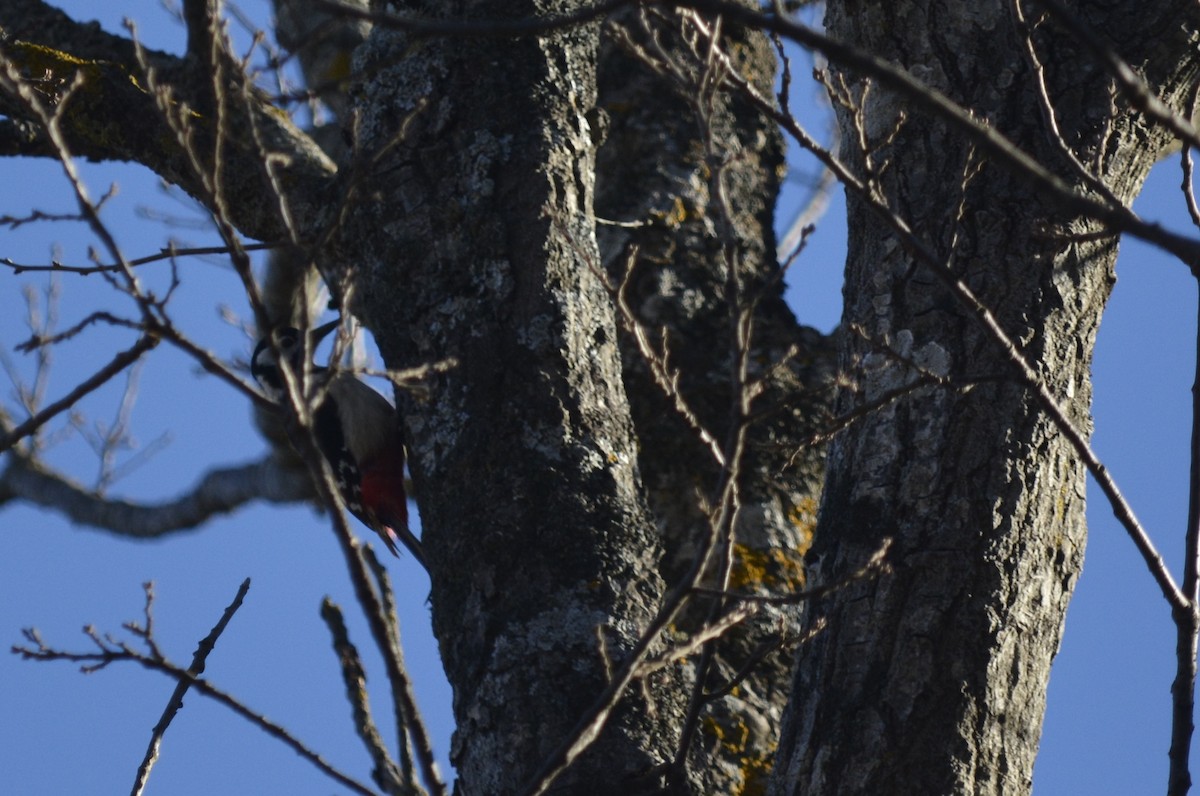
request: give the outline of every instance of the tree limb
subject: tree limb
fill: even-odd
[[[143,539],[156,538],[196,527],[217,515],[231,512],[252,500],[259,499],[274,503],[293,503],[312,498],[314,491],[306,472],[289,468],[276,458],[269,456],[257,462],[209,471],[192,490],[173,500],[157,504],[142,504],[98,495],[39,462],[13,452],[6,467],[0,473],[0,506],[11,500],[21,500],[59,512],[77,524],[105,530],[122,537]]]
[[[76,22],[35,0],[6,0],[0,3],[0,31],[9,37],[0,50],[0,59],[24,73],[48,106],[55,107],[63,134],[73,153],[94,160],[136,161],[198,198],[205,194],[189,154],[212,153],[219,126],[213,113],[206,113],[205,88],[211,89],[206,63],[195,63],[160,52],[140,49],[130,39],[99,33],[95,26]],[[223,193],[232,220],[243,233],[262,240],[279,240],[286,236],[273,203],[266,199],[274,195],[258,144],[276,157],[273,167],[289,188],[289,207],[302,229],[319,228],[337,166],[259,90],[249,90],[245,102],[231,102],[225,110],[232,116],[223,124],[227,130],[255,130],[260,142],[251,141],[249,136],[230,135],[221,143],[227,184]],[[10,116],[6,147],[31,140],[28,129],[11,125],[32,120],[11,97],[0,98],[0,110]],[[172,132],[158,104],[172,109],[192,134],[188,152]],[[25,152],[51,153],[34,139]],[[152,84],[162,87],[160,97],[145,87]],[[154,80],[139,66],[139,56]],[[82,78],[79,90],[67,90]]]

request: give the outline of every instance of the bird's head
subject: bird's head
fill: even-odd
[[[340,321],[335,320],[309,331],[306,346],[301,331],[294,327],[283,327],[275,329],[271,334],[260,339],[251,358],[251,373],[271,399],[281,400],[285,387],[279,365],[280,360],[287,362],[293,373],[299,375],[302,370],[306,351],[311,352],[332,331],[338,328]]]

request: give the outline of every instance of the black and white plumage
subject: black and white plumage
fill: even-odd
[[[375,531],[394,554],[398,555],[397,543],[403,543],[423,567],[427,565],[420,543],[408,528],[404,475],[405,453],[396,411],[382,395],[350,373],[332,372],[322,367],[310,366],[309,371],[319,402],[313,409],[313,431],[319,449],[330,465],[334,478],[347,509],[365,525]],[[302,377],[304,351],[312,351],[323,337],[339,325],[335,321],[312,331],[306,347],[299,330],[289,327],[274,331],[275,348],[297,378]],[[278,403],[283,403],[286,390],[275,351],[266,337],[256,346],[251,363],[251,372],[269,398]]]

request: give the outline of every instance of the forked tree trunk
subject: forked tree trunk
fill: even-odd
[[[758,296],[750,363],[767,382],[764,421],[751,428],[730,577],[738,589],[779,592],[799,587],[820,473],[819,452],[784,467],[819,411],[798,393],[822,381],[822,340],[796,327],[779,294],[770,228],[780,150],[778,136],[746,102],[717,97],[702,124],[685,92],[601,38],[598,22],[525,36],[415,36],[377,27],[355,54],[354,153],[335,180],[328,160],[268,111],[256,117],[295,150],[268,174],[253,147],[229,147],[229,207],[240,229],[274,241],[286,237],[271,190],[289,190],[288,210],[306,232],[326,230],[337,264],[355,271],[353,302],[392,368],[446,362],[425,395],[401,396],[433,580],[431,604],[459,724],[451,752],[463,794],[511,794],[526,786],[625,660],[681,573],[705,516],[694,499],[721,475],[656,390],[619,324],[604,280],[620,277],[630,242],[640,249],[631,296],[641,321],[668,332],[683,394],[719,438],[731,404],[726,284]],[[1029,789],[1049,671],[1084,545],[1082,467],[989,335],[864,200],[851,196],[843,366],[853,378],[840,400],[844,412],[902,386],[923,370],[959,383],[920,389],[855,423],[833,445],[814,557],[817,582],[831,582],[862,564],[890,536],[894,572],[838,591],[810,609],[806,622],[828,618],[828,629],[801,652],[771,787],[781,794],[1023,793]],[[961,130],[833,63],[835,88],[844,85],[842,155],[997,317],[1080,427],[1089,424],[1089,366],[1096,327],[1112,281],[1116,239],[968,141]],[[591,746],[556,783],[556,793],[660,793],[666,782],[701,793],[754,793],[762,786],[788,688],[785,658],[773,659],[704,710],[684,756],[678,754],[698,669],[691,663],[665,669],[629,690]],[[1050,134],[1007,3],[832,2],[827,25],[834,35],[897,64],[974,112],[1071,184],[1083,184]],[[1168,135],[1148,128],[1090,54],[1058,24],[1044,23],[1035,38],[1065,144],[1125,202],[1134,195]],[[1186,107],[1197,79],[1194,3],[1077,3],[1083,22],[1101,33],[1171,107]],[[71,23],[33,0],[6,0],[1,16],[9,36],[50,42],[107,63],[132,63],[128,42]],[[721,641],[703,681],[716,692],[794,612],[784,611]],[[581,0],[466,0],[452,5],[457,19],[523,19],[592,7]],[[771,53],[758,33],[728,29],[728,54],[762,93],[771,87]],[[686,60],[687,25],[657,8],[640,46]],[[150,136],[137,159],[186,186],[170,136]],[[152,53],[164,79],[183,73],[180,88],[211,85],[201,63]],[[73,134],[83,153],[102,158],[134,158],[125,142]],[[711,175],[724,167],[729,178],[728,213],[713,217]],[[385,4],[433,19],[449,13],[440,1]],[[598,233],[594,207],[616,220],[649,223]],[[686,635],[707,615],[703,606],[670,628]],[[727,280],[725,251],[736,251],[738,280]],[[663,767],[686,756],[685,774]]]
[[[782,301],[770,224],[781,154],[777,131],[747,103],[718,98],[712,118],[703,123],[690,104],[696,86],[673,83],[633,57],[593,24],[533,38],[455,37],[417,40],[377,28],[356,63],[369,80],[361,97],[360,149],[374,153],[408,124],[397,146],[376,163],[363,194],[382,198],[346,219],[348,244],[370,242],[344,258],[358,266],[360,307],[391,367],[454,358],[457,364],[437,378],[430,399],[404,399],[411,460],[433,572],[434,623],[455,695],[457,730],[452,753],[463,793],[517,793],[606,685],[606,666],[622,663],[670,586],[678,582],[707,531],[698,496],[710,499],[721,470],[651,380],[629,335],[619,330],[602,275],[619,282],[631,241],[643,251],[630,298],[654,336],[665,326],[687,397],[719,440],[728,437],[732,353],[723,243],[736,246],[743,290],[759,299],[752,376],[762,378],[775,363],[764,402],[797,404],[753,429],[753,453],[745,463],[736,588],[787,592],[800,586],[802,546],[811,536],[819,469],[817,453],[784,467],[813,420],[795,391],[818,380],[823,360],[806,346],[820,337],[799,329]],[[737,690],[703,709],[694,734],[682,734],[697,670],[688,662],[631,687],[596,744],[554,786],[561,793],[657,793],[667,780],[696,792],[751,792],[764,786],[784,706],[790,657],[773,655]],[[796,613],[768,610],[716,650],[705,680],[717,689]],[[703,126],[709,122],[729,169],[730,231],[726,239],[714,237]],[[724,43],[768,94],[775,58],[762,33],[735,30]],[[579,4],[472,3],[467,19],[530,18],[536,13],[569,12]],[[650,224],[631,237],[612,227],[597,245],[593,191],[604,218]],[[652,23],[681,60],[696,59],[680,43],[681,16]],[[675,634],[694,630],[708,612],[704,604],[673,623]],[[684,770],[668,770],[687,737]],[[647,41],[631,14],[622,21]],[[688,212],[664,224],[680,205]]]

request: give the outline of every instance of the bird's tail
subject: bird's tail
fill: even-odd
[[[394,555],[399,556],[398,544],[403,544],[421,566],[428,570],[424,552],[420,541],[406,526],[400,525],[398,530],[389,525],[382,525],[382,530],[378,533],[389,549]]]

